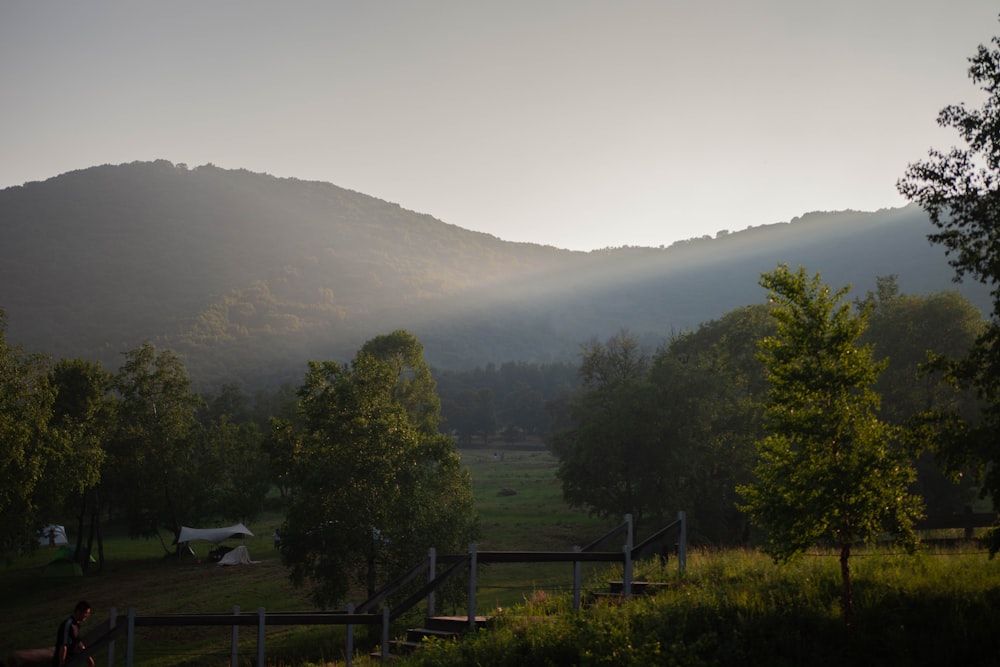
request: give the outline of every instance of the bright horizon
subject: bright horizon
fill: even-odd
[[[938,111],[948,104],[979,101],[966,72],[970,55],[999,31],[996,4],[985,0],[846,2],[820,5],[793,0],[705,3],[569,0],[493,3],[444,2],[213,2],[137,3],[99,0],[86,3],[26,2],[0,5],[0,80],[5,98],[0,189],[102,164],[165,159],[193,167],[205,164],[336,184],[500,239],[584,250],[627,245],[657,247],[681,240],[789,220],[811,211],[874,210],[906,205],[894,188],[908,164],[924,157],[930,147],[949,148],[958,138],[935,125]]]

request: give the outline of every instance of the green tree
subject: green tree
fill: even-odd
[[[373,594],[379,581],[398,575],[426,556],[431,545],[443,552],[464,550],[477,531],[470,477],[462,468],[452,440],[438,431],[439,403],[419,341],[404,330],[370,340],[348,366],[332,362],[311,362],[299,395],[304,427],[298,434],[291,498],[282,530],[282,556],[296,585],[312,584],[312,597],[323,606],[341,600],[358,584]]]
[[[6,339],[6,315],[0,308],[0,537],[0,555],[7,559],[37,549],[38,530],[53,520],[54,512],[61,508],[67,487],[72,490],[82,485],[76,471],[63,469],[72,454],[67,440],[50,431],[50,419],[55,393],[49,381],[47,359],[40,355],[25,353],[22,347],[9,345]]]
[[[193,525],[210,515],[210,497],[215,471],[209,467],[197,419],[202,400],[190,390],[190,382],[181,360],[169,350],[158,350],[149,342],[126,353],[126,359],[115,379],[115,387],[120,397],[118,427],[109,447],[116,508],[124,511],[130,534],[134,537],[158,537],[169,552],[159,531],[165,529],[176,539],[182,525]]]
[[[738,509],[737,486],[751,481],[756,442],[761,432],[761,414],[766,385],[763,365],[757,357],[757,341],[775,330],[767,305],[756,305],[736,309],[691,331],[672,338],[667,346],[656,353],[651,371],[651,381],[656,391],[659,429],[663,439],[663,446],[671,451],[671,464],[666,471],[676,506],[688,513],[690,539],[718,544],[744,544],[748,539],[747,515]]]
[[[283,384],[272,396],[258,394],[255,411],[258,416],[256,422],[263,431],[261,447],[268,458],[271,478],[271,482],[277,486],[282,500],[288,495],[294,467],[299,432],[303,430],[303,422],[298,410],[298,400],[295,388],[289,384]]]
[[[549,445],[559,459],[558,474],[566,501],[602,517],[619,517],[631,513],[637,526],[649,514],[662,515],[666,492],[664,467],[667,463],[656,421],[657,407],[654,392],[649,380],[650,359],[634,336],[623,331],[603,342],[593,340],[582,347],[580,375],[583,388],[570,398],[562,425],[550,435]]]
[[[775,271],[763,274],[759,283],[769,291],[778,332],[759,343],[770,384],[765,416],[768,435],[760,441],[755,482],[740,489],[752,518],[767,531],[767,551],[778,561],[787,561],[819,542],[829,542],[839,548],[842,579],[842,608],[847,628],[853,625],[853,599],[849,561],[853,545],[859,541],[872,541],[888,530],[904,543],[914,543],[913,520],[920,514],[919,500],[907,491],[914,476],[913,467],[899,446],[893,428],[877,418],[878,397],[872,389],[882,366],[873,360],[871,349],[857,344],[867,322],[868,312],[853,313],[844,300],[848,288],[832,292],[817,275],[810,278],[801,267],[794,273],[782,264]]]
[[[76,559],[85,571],[89,567],[96,540],[99,570],[104,568],[103,542],[100,528],[102,501],[100,482],[106,453],[104,446],[114,428],[116,413],[116,404],[112,395],[112,376],[100,364],[79,359],[73,360],[61,359],[50,370],[49,378],[55,394],[52,410],[51,428],[54,433],[59,433],[69,446],[69,457],[63,466],[64,470],[76,476],[75,483],[61,485],[68,494],[67,505],[73,508],[77,517],[77,538]],[[84,547],[84,534],[88,541]]]
[[[974,388],[984,405],[977,421],[942,418],[941,437],[953,467],[973,466],[982,472],[982,493],[992,497],[994,506],[1000,507],[1000,450],[995,434],[1000,430],[1000,38],[993,37],[990,45],[981,45],[970,59],[969,78],[986,95],[979,109],[971,109],[962,104],[946,106],[938,115],[938,125],[956,130],[963,144],[946,152],[932,149],[927,159],[910,165],[897,185],[899,192],[922,207],[938,231],[927,236],[933,242],[943,245],[959,280],[969,277],[991,287],[992,317],[968,354],[949,366],[950,375],[960,385]],[[1000,548],[1000,528],[998,524],[987,538],[992,554]]]
[[[264,501],[271,484],[270,460],[263,448],[263,438],[257,425],[251,422],[237,423],[230,421],[226,415],[222,415],[201,432],[206,440],[202,448],[207,458],[207,469],[215,472],[210,482],[211,498],[207,513],[214,517],[248,523],[259,517],[264,508]]]
[[[970,301],[957,292],[944,292],[922,296],[901,294],[895,276],[880,276],[876,293],[869,293],[861,305],[870,309],[869,325],[861,339],[864,344],[872,344],[875,360],[887,363],[874,388],[881,398],[880,419],[904,428],[912,454],[916,457],[917,479],[913,491],[924,499],[929,514],[960,513],[973,501],[976,491],[973,471],[968,469],[943,472],[941,462],[943,452],[939,451],[934,435],[943,414],[961,415],[965,419],[973,419],[979,408],[974,391],[961,390],[946,379],[946,364],[966,355],[985,325],[982,314]]]

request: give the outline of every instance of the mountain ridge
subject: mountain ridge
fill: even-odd
[[[736,307],[763,300],[757,277],[782,262],[820,272],[830,285],[854,284],[856,295],[874,287],[876,275],[897,274],[903,292],[919,294],[958,288],[982,308],[988,303],[978,285],[955,285],[943,252],[925,240],[932,229],[923,212],[912,206],[875,212],[814,212],[783,222],[674,243],[667,248],[620,247],[584,252],[503,240],[334,185],[204,165],[193,169],[161,160],[94,167],[0,190],[0,308],[6,309],[9,341],[55,356],[94,358],[116,369],[121,353],[148,339],[184,356],[193,378],[200,382],[242,381],[252,385],[299,380],[307,358],[347,359],[368,337],[397,328],[408,328],[424,342],[429,362],[450,369],[507,361],[575,361],[579,343],[628,328],[652,346]]]

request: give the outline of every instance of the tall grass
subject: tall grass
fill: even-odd
[[[840,581],[837,555],[815,552],[784,566],[754,551],[693,552],[684,577],[653,562],[640,564],[640,577],[671,583],[653,597],[635,598],[621,606],[598,605],[579,612],[548,599],[506,612],[497,627],[457,643],[429,642],[423,651],[400,664],[427,667],[533,665],[937,665],[945,664],[996,665],[1000,654],[1000,564],[974,550],[926,551],[910,556],[869,549],[854,559],[857,624],[849,634],[839,610]]]
[[[673,558],[665,566],[654,560],[637,563],[636,578],[670,583],[661,593],[620,606],[599,602],[582,611],[572,610],[570,565],[492,565],[480,573],[477,612],[498,615],[497,627],[457,643],[430,642],[422,652],[395,664],[427,666],[470,665],[911,665],[950,664],[1000,664],[1000,563],[971,548],[963,550],[923,550],[913,557],[880,550],[862,551],[852,561],[857,627],[848,637],[839,614],[840,578],[836,554],[815,552],[781,567],[755,551],[689,551],[687,573],[679,578]],[[314,609],[306,591],[293,588],[270,540],[271,529],[282,520],[276,511],[250,526],[259,536],[248,541],[251,558],[262,562],[254,566],[222,568],[203,561],[209,545],[199,547],[201,560],[165,558],[158,541],[128,540],[117,525],[108,526],[106,571],[81,578],[46,579],[42,572],[52,553],[47,549],[0,570],[0,660],[15,649],[49,646],[56,625],[80,598],[87,598],[96,610],[89,623],[100,622],[111,607],[140,613],[229,612],[235,604],[243,610],[298,611]],[[469,467],[484,531],[479,550],[567,550],[597,538],[620,521],[602,521],[565,506],[551,456],[545,452],[512,450],[494,458],[492,449],[463,451],[463,462]],[[145,629],[137,644],[137,663],[150,666],[228,664],[230,628]],[[279,667],[342,664],[343,627],[269,628],[266,639],[269,664]],[[622,569],[593,565],[588,577],[588,592],[606,591],[610,580],[621,580]],[[246,662],[255,654],[255,632],[242,628],[240,652]],[[360,654],[354,664],[362,666],[368,661]]]

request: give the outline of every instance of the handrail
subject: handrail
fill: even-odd
[[[386,584],[383,588],[370,598],[356,607],[357,612],[367,612],[393,592],[404,586],[424,570],[428,568],[430,564],[430,558],[426,558],[407,572]]]
[[[661,529],[644,540],[632,549],[632,558],[637,559],[641,556],[642,552],[651,545],[657,543],[670,531],[681,526],[682,521],[679,519]]]
[[[585,546],[581,548],[581,551],[586,552],[592,551],[594,549],[603,542],[627,530],[630,523],[629,521],[625,521],[604,535]]]
[[[467,554],[465,557],[457,561],[449,568],[432,580],[427,583],[390,611],[390,620],[394,620],[411,608],[438,588],[444,583],[470,564],[471,559]]]

